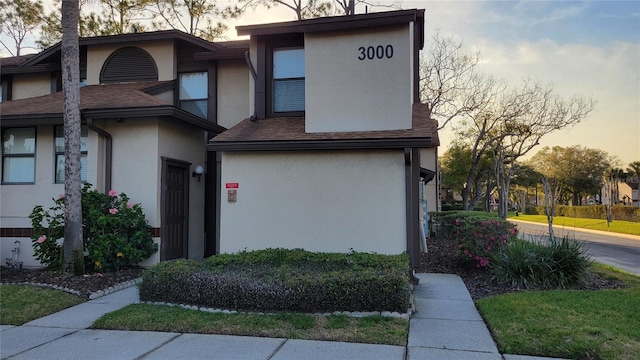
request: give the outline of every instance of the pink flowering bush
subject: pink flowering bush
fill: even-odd
[[[464,260],[475,263],[477,267],[488,267],[492,255],[505,247],[510,243],[517,239],[517,231],[515,225],[504,220],[496,218],[485,218],[463,217],[455,219],[455,229],[453,232],[453,238],[457,241],[460,254]]]
[[[144,214],[139,204],[131,204],[126,194],[111,190],[106,194],[90,189],[91,185],[87,183],[82,190],[83,235],[85,268],[97,271],[116,271],[122,267],[133,266],[146,259],[158,250],[153,240]],[[52,199],[55,203],[48,211],[39,205],[34,208],[30,216],[33,229],[32,240],[35,257],[43,264],[52,270],[61,270],[63,262],[62,239],[64,235],[64,195],[56,199]]]

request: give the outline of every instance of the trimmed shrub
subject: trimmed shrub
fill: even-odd
[[[606,219],[606,209],[605,205],[574,206],[564,205],[556,205],[556,216],[597,219]],[[636,222],[640,222],[640,208],[631,206],[617,205],[612,206],[612,216],[613,220],[627,221]],[[527,208],[527,214],[545,215],[545,206],[538,206],[531,209]]]
[[[435,237],[451,237],[454,235],[456,219],[475,219],[480,220],[499,219],[498,215],[495,213],[480,211],[470,211],[457,210],[453,211],[430,212],[431,229],[435,232]]]
[[[336,311],[391,311],[406,312],[409,306],[410,287],[408,258],[406,254],[393,256],[359,253],[342,254],[336,253],[314,253],[301,250],[269,249],[258,251],[224,254],[208,258],[202,263],[184,260],[160,263],[145,271],[140,288],[140,298],[145,301],[156,301],[196,305],[205,307],[267,311],[325,312]]]
[[[526,288],[564,288],[576,285],[585,285],[589,268],[591,261],[586,254],[586,248],[583,242],[573,241],[566,237],[558,241],[551,241],[547,244],[517,240],[492,255],[490,266],[496,281]]]
[[[498,251],[517,239],[517,229],[516,225],[504,220],[497,218],[467,217],[463,217],[455,219],[455,230],[452,237],[457,241],[460,256],[465,260],[475,263],[477,267],[486,267],[490,262],[491,254]]]
[[[91,189],[91,184],[85,184],[82,190],[82,218],[85,268],[92,268],[97,271],[116,271],[123,267],[134,266],[146,259],[156,252],[158,247],[153,240],[144,214],[140,204],[131,204],[125,193],[118,194],[113,190],[106,194]],[[32,241],[35,256],[40,262],[51,270],[61,270],[63,263],[64,209],[65,200],[62,194],[58,199],[52,198],[54,204],[47,211],[40,205],[35,206],[30,215],[33,230]]]

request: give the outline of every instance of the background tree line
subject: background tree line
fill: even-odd
[[[399,9],[399,3],[361,0],[238,0],[230,5],[220,6],[217,0],[80,0],[79,5],[78,34],[82,37],[100,36],[157,30],[177,29],[209,41],[221,40],[228,29],[225,20],[240,17],[247,9],[281,7],[291,11],[292,17],[299,19],[333,15],[350,14],[358,7],[381,7]],[[46,12],[42,0],[0,0],[0,21],[2,32],[14,43],[10,44],[3,41],[2,46],[11,56],[20,56],[21,50],[25,48],[25,40],[29,34],[39,34],[35,41],[38,49],[43,49],[60,41],[62,37],[61,0],[54,0],[54,8]]]

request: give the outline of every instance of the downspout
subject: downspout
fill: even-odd
[[[105,138],[105,180],[105,193],[111,190],[112,182],[112,138],[111,134],[104,130],[96,126],[91,118],[87,118],[87,127]]]
[[[414,247],[414,223],[413,216],[414,218],[413,199],[413,184],[412,175],[413,171],[412,166],[412,148],[404,148],[405,170],[405,195],[406,223],[406,242],[407,252],[410,258],[410,263],[411,271],[410,275],[412,283],[416,285],[419,283],[419,279],[415,275],[415,268],[417,267],[415,263],[414,254],[416,250]]]
[[[250,52],[246,50],[244,55],[246,63],[249,68],[249,69],[254,81],[254,86],[256,86],[257,78],[257,74],[255,69],[251,61],[250,56]],[[257,113],[255,110],[254,113],[251,117],[251,121],[256,121],[257,119]],[[256,101],[255,98],[254,101]]]

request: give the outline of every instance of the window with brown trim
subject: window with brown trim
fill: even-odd
[[[9,128],[3,129],[2,134],[3,149],[2,152],[2,184],[35,184],[35,165],[36,143],[36,127],[27,127],[25,128]]]
[[[199,72],[183,73],[179,75],[179,106],[180,108],[204,119],[207,119],[208,107],[208,73],[206,72]]]
[[[275,48],[272,53],[272,89],[271,104],[273,113],[281,113],[304,112],[305,108],[305,71],[304,48]]]
[[[54,138],[54,148],[55,156],[54,154],[55,168],[55,183],[65,183],[65,149],[64,126],[56,126],[54,130],[55,135]],[[81,128],[81,182],[87,182],[88,170],[87,158],[88,156],[88,129],[86,125],[82,125]]]
[[[264,116],[269,117],[294,116],[304,116],[305,106],[305,62],[304,39],[301,34],[288,34],[284,36],[277,36],[260,38],[258,46],[258,77],[265,80],[263,84],[256,82],[256,101],[260,101],[264,107]],[[256,104],[256,113],[260,117],[260,104]],[[261,86],[264,86],[260,95]]]

